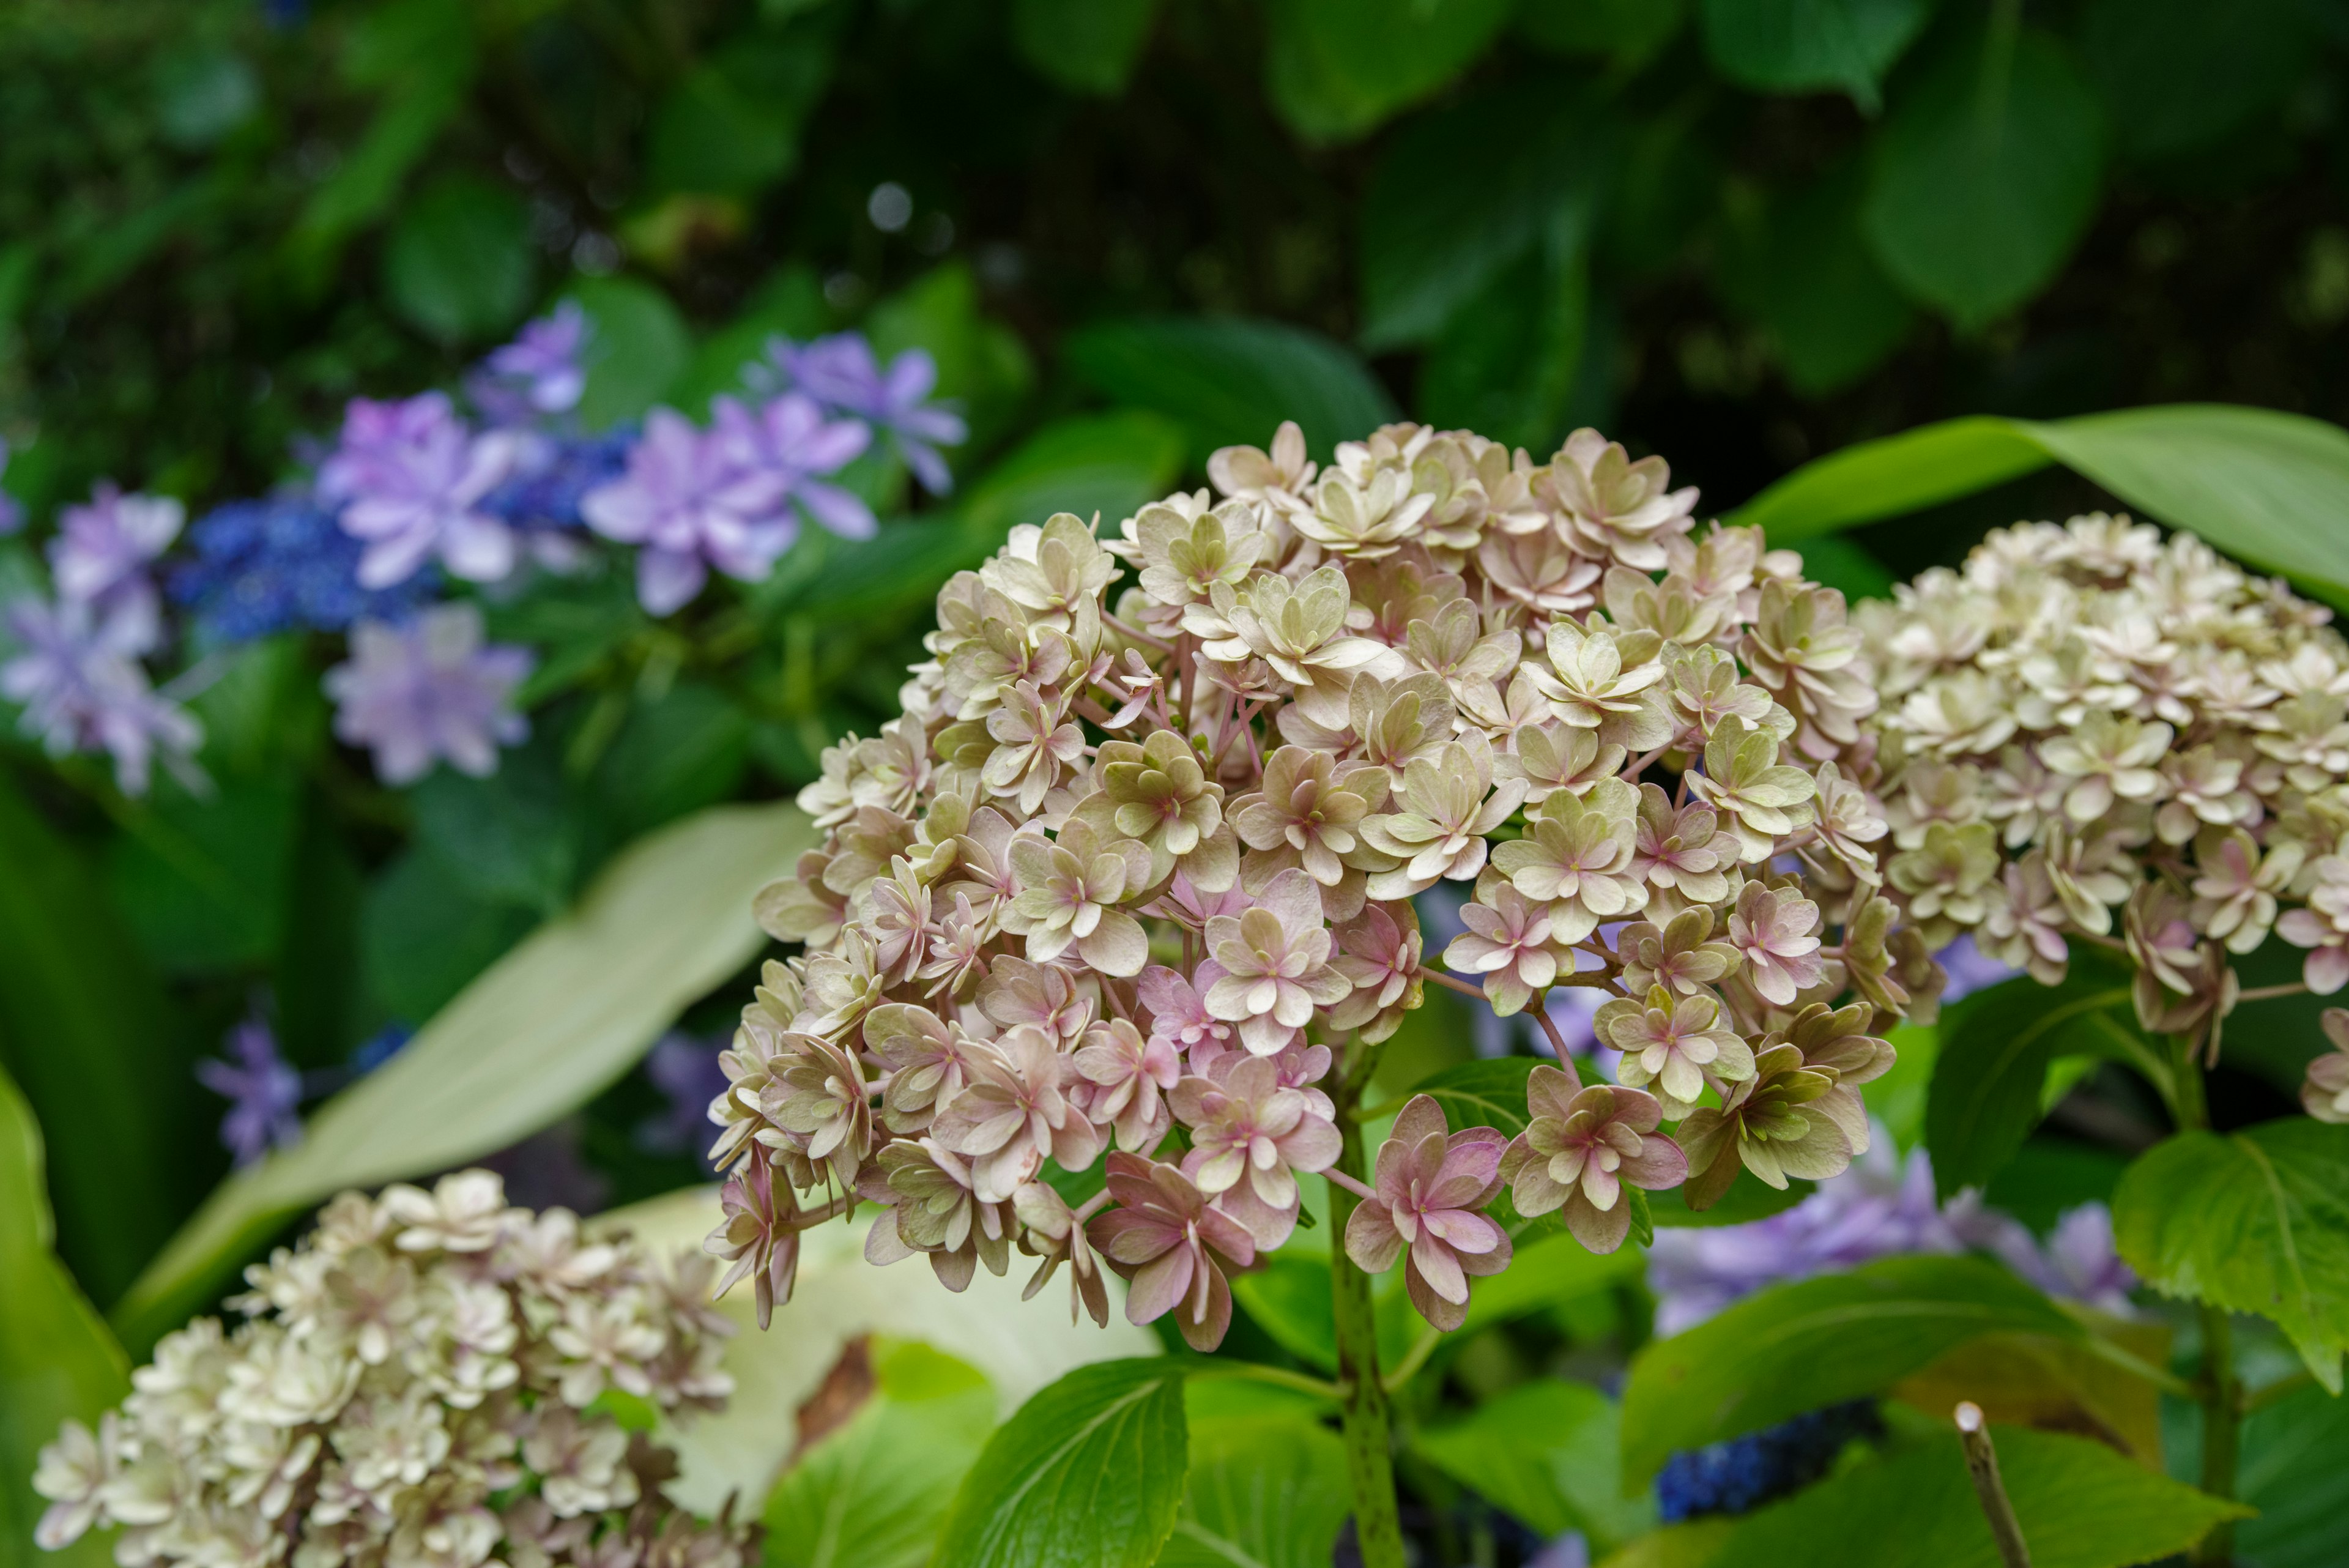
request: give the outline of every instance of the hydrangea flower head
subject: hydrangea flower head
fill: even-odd
[[[647,419],[642,439],[629,452],[624,475],[586,493],[579,504],[589,527],[612,540],[641,546],[637,565],[639,599],[648,612],[662,616],[681,607],[699,594],[711,566],[746,582],[762,579],[796,535],[796,524],[781,507],[790,487],[788,475],[771,467],[746,465],[718,431],[703,431],[673,410],[654,409]]]
[[[740,1568],[755,1550],[756,1528],[699,1521],[674,1507],[660,1490],[677,1468],[672,1451],[624,1428],[596,1401],[616,1389],[677,1418],[722,1407],[733,1387],[719,1359],[729,1324],[704,1305],[712,1271],[706,1259],[664,1268],[626,1236],[590,1237],[572,1212],[510,1208],[495,1174],[475,1169],[444,1177],[429,1190],[397,1184],[375,1199],[349,1191],[330,1202],[312,1233],[246,1271],[251,1290],[231,1301],[233,1326],[207,1316],[163,1337],[119,1409],[107,1413],[95,1432],[74,1421],[41,1454],[33,1486],[50,1502],[35,1532],[39,1546],[57,1551],[93,1528],[120,1527],[123,1559],[169,1567],[285,1561],[306,1568],[382,1562],[479,1568],[493,1563],[576,1568]]]
[[[148,638],[137,618],[103,619],[88,601],[26,597],[9,605],[0,621],[22,651],[0,665],[0,697],[23,704],[20,729],[40,739],[52,755],[104,752],[114,761],[118,785],[128,794],[144,794],[156,759],[184,766],[203,740],[202,724],[175,702],[156,692],[134,656]]]
[[[354,399],[347,411],[339,443],[318,471],[319,494],[339,507],[339,525],[366,545],[356,575],[360,587],[383,588],[405,580],[436,558],[458,578],[481,582],[499,581],[513,568],[516,545],[506,524],[482,508],[482,500],[512,473],[519,444],[509,431],[474,432],[465,425],[444,393],[429,392],[396,403]]]
[[[951,473],[937,447],[961,444],[968,437],[968,427],[960,415],[948,407],[927,401],[936,381],[936,363],[926,350],[908,348],[883,368],[867,339],[859,333],[840,333],[799,345],[781,337],[771,340],[768,353],[793,387],[818,402],[889,433],[893,446],[923,487],[936,495],[951,490]]]
[[[593,334],[593,324],[577,300],[565,300],[548,315],[527,323],[512,342],[490,353],[471,379],[468,389],[475,404],[500,425],[523,425],[548,416],[566,413],[578,406],[586,385],[586,354]]]
[[[429,567],[385,588],[363,588],[357,578],[364,545],[339,527],[335,510],[302,490],[287,490],[264,498],[226,503],[200,518],[188,530],[193,556],[179,560],[167,578],[171,600],[191,611],[202,636],[222,643],[237,643],[292,628],[341,631],[358,619],[394,620],[413,612],[439,585],[439,572]]]
[[[922,1254],[951,1289],[1022,1252],[1076,1271],[1079,1309],[1094,1310],[1081,1240],[1129,1282],[1129,1316],[1171,1315],[1193,1345],[1212,1346],[1228,1316],[1226,1280],[1298,1223],[1298,1178],[1319,1172],[1361,1200],[1344,1229],[1348,1254],[1373,1270],[1409,1255],[1412,1301],[1434,1324],[1461,1322],[1472,1277],[1506,1266],[1510,1237],[1486,1210],[1510,1177],[1529,1213],[1558,1209],[1591,1246],[1620,1243],[1631,1186],[1669,1189],[1691,1166],[1669,1122],[1773,1072],[1733,1132],[1708,1143],[1702,1204],[1749,1166],[1764,1179],[1839,1168],[1869,1145],[1850,1085],[1884,1069],[1893,972],[1932,971],[1931,956],[1847,870],[1816,878],[1806,863],[1831,800],[1837,844],[1861,844],[1877,762],[1859,726],[1874,699],[1841,599],[1746,529],[1695,530],[1693,495],[1587,431],[1545,464],[1468,433],[1396,424],[1311,464],[1295,426],[1209,462],[1216,488],[1158,500],[1113,527],[1064,514],[1015,527],[993,559],[950,580],[895,721],[832,748],[801,801],[826,838],[757,902],[766,929],[806,950],[769,966],[726,1062],[713,1157],[737,1181],[716,1246],[779,1299],[797,1231],[861,1198],[884,1205],[866,1255],[884,1262]],[[1554,997],[1588,990],[1622,1055],[1618,1084],[1585,1089],[1555,1069],[1536,1083],[1520,1147],[1490,1127],[1449,1128],[1438,1101],[1414,1100],[1366,1173],[1341,1171],[1333,1095],[1435,982],[1546,1020]],[[838,403],[849,352],[815,345],[790,358],[797,391]],[[1443,887],[1474,909],[1448,949],[1423,941],[1413,899]],[[1053,1182],[1108,1158],[1107,1185],[1072,1207]]]
[[[116,641],[136,655],[151,651],[160,639],[160,602],[148,568],[179,535],[184,515],[181,503],[171,498],[124,493],[110,483],[100,483],[87,504],[62,509],[57,534],[47,545],[54,584],[60,599],[88,604],[97,618],[113,625]]]
[[[512,708],[514,691],[532,669],[533,658],[524,648],[484,643],[481,611],[469,602],[434,607],[403,624],[360,621],[350,631],[350,659],[326,671],[323,685],[337,704],[334,731],[346,743],[371,750],[378,777],[393,785],[415,782],[443,759],[462,773],[483,777],[496,771],[500,746],[517,744],[528,736],[528,721]]]
[[[203,1085],[231,1101],[221,1128],[221,1139],[241,1167],[255,1163],[272,1147],[287,1147],[299,1141],[303,1130],[298,1110],[305,1091],[301,1074],[284,1061],[272,1029],[259,1017],[246,1019],[229,1033],[225,1058],[199,1061],[195,1075]]]

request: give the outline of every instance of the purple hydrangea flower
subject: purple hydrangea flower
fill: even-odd
[[[323,684],[337,704],[334,730],[345,742],[372,750],[377,774],[387,784],[402,785],[422,777],[441,759],[473,777],[496,772],[500,746],[518,743],[528,736],[528,721],[511,707],[513,691],[533,668],[534,656],[521,647],[484,644],[481,611],[470,603],[436,606],[401,626],[362,619],[351,629],[351,659],[326,671]]]
[[[632,428],[595,437],[534,436],[523,441],[513,473],[482,501],[482,508],[524,533],[571,529],[583,525],[582,503],[586,493],[621,477],[626,471],[628,455],[638,436]]]
[[[792,391],[769,400],[754,415],[732,398],[719,398],[713,405],[716,435],[730,459],[745,469],[773,472],[782,482],[781,502],[794,505],[829,531],[847,538],[870,538],[878,527],[871,510],[861,499],[839,486],[823,483],[821,477],[836,472],[865,450],[871,440],[871,428],[855,419],[828,420],[815,400]]]
[[[2023,972],[1982,952],[1970,932],[1956,939],[1934,955],[1949,977],[1939,1001],[1947,1007],[1967,994],[2003,982]]]
[[[203,1085],[231,1101],[219,1135],[240,1168],[256,1163],[272,1147],[289,1147],[299,1141],[303,1130],[297,1108],[304,1095],[302,1075],[284,1061],[268,1023],[255,1016],[237,1025],[226,1037],[226,1059],[204,1059],[196,1064],[195,1074]]]
[[[152,763],[159,754],[169,763],[185,761],[202,742],[202,727],[176,703],[154,692],[135,657],[141,628],[100,618],[88,602],[66,599],[54,604],[30,597],[7,607],[5,628],[23,650],[0,667],[0,697],[24,704],[20,728],[40,738],[52,754],[102,751],[113,757],[119,786],[129,794],[145,793]]]
[[[2131,1312],[2130,1293],[2138,1283],[2137,1275],[2117,1254],[2109,1210],[2104,1204],[2090,1202],[2063,1212],[2044,1243],[2020,1220],[1984,1206],[1971,1189],[1951,1200],[1945,1212],[1953,1231],[1966,1244],[1996,1255],[2023,1278],[2050,1295],[2077,1301],[2120,1316]]]
[[[946,494],[951,488],[951,472],[936,446],[960,444],[968,435],[964,420],[948,407],[926,401],[936,380],[936,362],[925,349],[908,348],[895,357],[885,372],[867,340],[859,333],[841,333],[799,345],[779,337],[770,340],[768,353],[797,389],[819,401],[888,432],[893,445],[920,483],[933,494]]]
[[[708,1143],[713,1135],[709,1113],[711,1103],[727,1089],[729,1081],[719,1059],[726,1038],[712,1041],[673,1030],[657,1042],[644,1062],[646,1075],[668,1102],[663,1111],[643,1121],[636,1129],[636,1143],[651,1152],[676,1153]]]
[[[587,378],[584,354],[592,332],[592,323],[578,302],[567,299],[550,314],[528,323],[513,341],[491,353],[468,385],[476,406],[501,425],[526,424],[540,417],[568,412],[579,405]]]
[[[701,591],[710,566],[745,581],[762,579],[796,535],[796,523],[781,506],[791,484],[787,474],[772,468],[747,468],[734,459],[717,432],[702,432],[673,410],[655,409],[647,417],[643,437],[629,453],[625,476],[588,492],[581,501],[581,513],[592,529],[618,542],[639,545],[638,594],[649,613],[664,616],[682,607]]]
[[[367,544],[356,574],[360,587],[378,589],[408,579],[436,556],[457,577],[483,582],[504,578],[515,562],[515,544],[507,524],[481,508],[480,502],[512,473],[517,444],[510,431],[473,432],[457,417],[446,395],[432,391],[397,403],[355,399],[348,406],[339,444],[318,472],[321,497],[340,506],[340,526]]]
[[[4,491],[0,491],[0,537],[16,533],[22,527],[24,521],[23,509],[16,498]],[[0,438],[0,476],[5,476],[10,456],[10,445],[5,438]]]
[[[215,642],[236,643],[293,628],[340,631],[360,618],[392,621],[412,613],[440,584],[439,573],[431,567],[387,588],[359,587],[356,570],[364,546],[337,525],[335,512],[304,492],[287,491],[266,498],[226,503],[195,522],[188,531],[193,556],[176,565],[168,579],[171,599],[192,611],[202,636]]]
[[[124,493],[109,481],[96,485],[89,504],[63,509],[57,535],[47,545],[53,576],[60,599],[88,604],[98,619],[108,624],[116,641],[134,655],[150,651],[161,639],[160,600],[148,569],[179,534],[184,517],[177,499]]]

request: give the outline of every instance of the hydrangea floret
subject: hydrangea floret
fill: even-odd
[[[1841,1170],[1870,1140],[1854,1088],[1891,1064],[1880,1029],[1938,974],[1925,950],[1853,872],[1816,885],[1812,862],[1874,866],[1874,687],[1843,600],[1750,529],[1695,526],[1695,492],[1670,487],[1668,468],[1583,430],[1545,463],[1467,432],[1389,425],[1315,465],[1292,423],[1265,449],[1224,449],[1207,465],[1214,489],[1170,495],[1112,526],[1064,514],[1017,528],[992,560],[949,581],[895,721],[831,749],[802,802],[825,836],[758,900],[765,929],[805,950],[771,963],[728,1054],[714,1157],[730,1175],[711,1249],[757,1286],[761,1321],[789,1294],[801,1230],[873,1202],[872,1259],[925,1258],[950,1289],[1033,1257],[1032,1293],[1067,1265],[1073,1311],[1105,1319],[1102,1270],[1126,1276],[1132,1321],[1168,1315],[1193,1346],[1213,1349],[1230,1318],[1229,1282],[1300,1224],[1300,1176],[1327,1177],[1344,1255],[1371,1272],[1402,1262],[1414,1306],[1440,1328],[1463,1322],[1473,1281],[1508,1265],[1513,1225],[1553,1210],[1591,1248],[1620,1246],[1643,1188],[1714,1198],[1744,1168],[1771,1184]],[[1378,1048],[1434,983],[1542,1020],[1558,987],[1595,988],[1619,1081],[1586,1087],[1569,1060],[1535,1074],[1522,1135],[1453,1124],[1441,1099],[1414,1096],[1372,1158],[1346,1152]],[[1413,899],[1445,884],[1467,898],[1464,934],[1439,955],[1425,949]]]
[[[397,1184],[374,1199],[347,1192],[324,1209],[313,1233],[247,1271],[250,1292],[230,1302],[242,1322],[203,1317],[164,1337],[119,1409],[104,1415],[96,1432],[74,1421],[41,1454],[34,1487],[49,1501],[36,1539],[53,1551],[96,1529],[119,1528],[117,1561],[133,1564],[315,1568],[378,1563],[394,1568],[740,1568],[755,1556],[756,1526],[699,1520],[670,1505],[660,1489],[677,1472],[674,1452],[620,1425],[603,1398],[614,1389],[677,1417],[721,1407],[733,1388],[719,1356],[731,1323],[707,1304],[714,1270],[706,1257],[660,1263],[626,1235],[588,1235],[570,1210],[510,1208],[497,1175],[474,1169],[444,1177],[429,1190]]]

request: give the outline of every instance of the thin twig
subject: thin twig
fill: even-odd
[[[1326,1179],[1363,1199],[1372,1199],[1378,1198],[1375,1189],[1333,1166],[1321,1172]]]
[[[1423,966],[1418,972],[1420,978],[1480,1001],[1485,1000],[1482,987],[1469,983],[1437,970]]]
[[[1112,614],[1103,611],[1101,617],[1102,622],[1128,639],[1170,654],[1175,651],[1174,645],[1129,625]]]
[[[1957,1405],[1953,1417],[1961,1435],[1966,1465],[2005,1568],[2030,1568],[2031,1559],[2020,1526],[1999,1474],[1996,1457],[1982,1409],[1969,1400]]]
[[[2237,1004],[2303,994],[2308,989],[2304,981],[2292,981],[2240,991],[2236,998]]]

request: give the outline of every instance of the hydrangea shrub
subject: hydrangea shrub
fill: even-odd
[[[731,1323],[709,1305],[711,1262],[689,1255],[666,1265],[625,1237],[588,1237],[569,1210],[510,1208],[498,1176],[474,1169],[443,1178],[431,1190],[395,1184],[376,1199],[347,1192],[326,1206],[313,1232],[246,1272],[251,1290],[229,1303],[242,1322],[203,1317],[162,1339],[123,1406],[91,1428],[73,1421],[43,1453],[34,1486],[49,1501],[36,1539],[54,1551],[95,1528],[120,1528],[115,1555],[124,1564],[320,1568],[367,1563],[391,1568],[740,1568],[755,1558],[755,1526],[698,1520],[669,1505],[660,1488],[676,1472],[674,1454],[615,1418],[607,1395],[617,1393],[678,1417],[722,1407],[733,1386],[719,1359]]]

